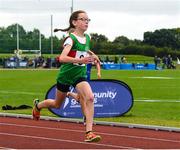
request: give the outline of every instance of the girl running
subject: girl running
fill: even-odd
[[[77,94],[81,96],[84,102],[84,105],[81,105],[83,113],[86,117],[86,133],[85,142],[97,142],[101,140],[101,137],[93,132],[93,128],[94,106],[94,96],[91,88],[89,84],[86,79],[86,65],[95,61],[99,61],[98,57],[90,50],[90,39],[89,35],[85,34],[86,29],[87,30],[90,19],[85,11],[80,10],[75,12],[70,16],[69,23],[69,27],[66,29],[57,29],[63,31],[73,31],[69,35],[69,37],[65,39],[64,44],[63,43],[64,48],[60,56],[60,60],[63,64],[61,65],[60,70],[57,77],[57,83],[56,96],[55,100],[47,99],[41,102],[37,99],[34,100],[34,107],[32,113],[34,119],[39,121],[40,116],[40,112],[42,108],[60,108],[67,95],[67,93],[71,85],[77,90]]]

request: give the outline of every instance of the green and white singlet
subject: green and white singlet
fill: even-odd
[[[71,63],[65,63],[61,65],[60,70],[57,77],[57,82],[62,83],[60,84],[70,85],[74,84],[79,78],[85,77],[85,78],[87,77],[86,72],[86,66],[85,64]],[[85,57],[89,54],[87,52],[90,48],[90,38],[86,33],[85,36],[86,40],[85,44],[80,43],[76,37],[75,35],[71,34],[68,36],[72,39],[73,43],[72,47],[69,53],[68,52],[68,56],[75,58],[78,58]]]

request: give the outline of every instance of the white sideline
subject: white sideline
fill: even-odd
[[[3,94],[11,94],[26,95],[44,95],[44,93],[39,92],[37,93],[33,92],[29,92],[25,91],[27,92],[23,91],[9,91],[5,90],[4,92],[4,90],[0,90],[0,93]],[[180,101],[180,100],[157,100],[153,99],[155,100],[151,99],[137,99],[133,101],[138,102],[156,102],[171,103],[179,103]]]
[[[179,103],[180,101],[180,100],[155,100],[149,99],[146,99],[142,100],[133,100],[136,102],[156,102],[169,103]]]

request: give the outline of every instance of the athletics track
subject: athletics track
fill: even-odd
[[[133,128],[112,126],[102,125],[94,125],[94,129],[96,133],[102,136],[102,141],[95,143],[90,143],[84,142],[84,132],[85,128],[83,124],[78,122],[72,122],[53,120],[49,120],[45,118],[36,122],[29,117],[9,117],[0,115],[0,148],[3,149],[180,149],[180,131],[166,131],[158,130]]]

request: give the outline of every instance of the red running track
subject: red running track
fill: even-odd
[[[102,141],[95,143],[90,143],[84,142],[84,133],[85,127],[81,124],[65,122],[49,121],[44,120],[36,121],[30,119],[16,118],[4,117],[0,117],[0,148],[5,149],[5,148],[20,149],[180,149],[180,134],[177,132],[161,131],[157,131],[153,130],[132,128],[95,125],[94,129],[96,133],[102,136]]]

